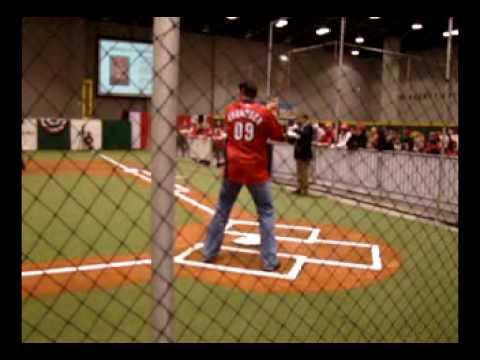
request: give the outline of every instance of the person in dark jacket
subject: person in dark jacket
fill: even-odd
[[[387,139],[386,130],[383,128],[379,128],[377,131],[377,137],[375,145],[375,148],[379,151],[384,151],[388,150],[389,151],[393,151],[394,149],[393,142],[392,144],[391,139]]]
[[[297,126],[289,131],[288,136],[295,139],[294,153],[294,157],[296,161],[297,169],[297,189],[294,193],[301,195],[307,195],[308,191],[310,171],[310,167],[313,156],[312,147],[312,142],[314,139],[314,129],[307,114],[302,116],[297,119]]]
[[[366,130],[364,126],[362,125],[357,125],[352,135],[347,142],[347,149],[352,150],[356,150],[360,148],[366,148],[367,146],[367,139]]]

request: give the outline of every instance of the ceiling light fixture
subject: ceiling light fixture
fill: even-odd
[[[351,55],[356,56],[357,56],[361,53],[360,52],[359,50],[352,50],[351,53]]]
[[[370,20],[376,20],[381,19],[381,17],[369,17]]]
[[[319,36],[322,36],[327,34],[331,32],[331,29],[327,27],[322,27],[316,30],[316,34]]]
[[[417,22],[413,24],[412,25],[412,29],[415,30],[420,30],[424,27],[423,26],[421,23]]]
[[[278,28],[282,28],[288,25],[288,20],[284,19],[281,19],[277,21],[275,25]]]
[[[362,36],[358,36],[357,38],[356,36],[355,42],[358,44],[363,44],[365,40]]]
[[[289,61],[289,57],[287,55],[283,54],[279,56],[280,61],[284,62],[288,62]]]
[[[226,19],[231,20],[235,20],[239,18],[237,17],[226,17]]]
[[[459,35],[459,31],[457,28],[456,30],[452,30],[451,33],[450,33],[447,31],[443,32],[443,37],[448,38],[450,35],[451,34],[453,36],[457,36]]]

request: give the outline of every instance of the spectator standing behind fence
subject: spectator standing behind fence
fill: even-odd
[[[414,145],[414,140],[411,135],[411,131],[407,128],[405,129],[404,129],[402,134],[400,138],[401,148],[402,151],[413,151]]]
[[[316,145],[321,146],[325,146],[327,147],[332,145],[334,141],[334,134],[333,130],[332,125],[331,123],[326,123],[325,125],[321,124],[319,124],[319,131],[317,134],[317,139],[315,143]]]
[[[338,137],[336,144],[332,144],[332,148],[346,149],[347,148],[347,144],[350,139],[352,135],[352,133],[348,124],[341,124],[340,129]]]
[[[458,156],[458,150],[456,141],[450,140],[446,150],[446,155],[449,156]]]
[[[393,129],[389,129],[387,132],[386,139],[386,146],[385,150],[396,151],[400,151],[401,149],[400,136],[397,131]]]
[[[393,144],[387,140],[387,137],[386,130],[382,127],[376,129],[376,133],[374,145],[374,148],[379,151],[392,150],[393,150]]]
[[[320,141],[326,134],[325,126],[320,122],[314,124],[314,143],[319,143]]]
[[[454,141],[456,143],[456,147],[458,150],[459,146],[459,140],[458,133],[457,129],[448,129],[448,133],[450,140]]]
[[[296,161],[297,173],[297,188],[293,193],[300,195],[308,195],[311,162],[313,157],[312,147],[312,143],[314,139],[314,129],[307,114],[302,116],[297,119],[297,126],[291,129],[287,134],[289,138],[295,139],[294,153],[294,157]]]
[[[350,150],[356,150],[360,148],[366,148],[367,146],[367,139],[366,130],[365,126],[364,126],[360,124],[355,127],[355,128],[352,133],[352,135],[348,141],[347,144],[347,148]]]
[[[439,135],[435,132],[430,132],[429,136],[428,141],[425,147],[425,153],[432,154],[440,154],[441,152],[441,143]]]
[[[414,146],[413,151],[416,152],[423,152],[425,147],[425,137],[422,133],[418,132],[416,132],[412,134],[412,135],[414,139]]]
[[[276,118],[266,107],[254,102],[257,95],[257,85],[247,82],[239,85],[239,101],[228,106],[225,115],[225,121],[227,132],[227,141],[226,162],[223,182],[216,211],[213,219],[209,226],[207,238],[204,245],[203,252],[205,263],[214,261],[220,250],[224,237],[224,231],[233,205],[243,185],[246,185],[255,203],[259,217],[261,244],[261,254],[264,271],[275,271],[281,266],[277,258],[277,244],[274,232],[274,210],[272,197],[267,143],[269,139],[280,141],[284,139],[283,130]]]

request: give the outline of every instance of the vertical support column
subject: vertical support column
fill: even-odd
[[[212,66],[211,75],[211,93],[210,112],[213,117],[215,114],[215,81],[216,63],[215,59],[216,49],[216,39],[215,35],[212,34],[211,49],[211,62]]]
[[[380,119],[383,121],[395,121],[399,120],[398,97],[400,90],[400,58],[394,55],[386,53],[383,53],[382,66],[382,88],[380,89],[381,109],[381,114]],[[399,53],[401,49],[400,37],[389,37],[384,40],[384,50],[392,51]]]
[[[453,17],[449,17],[448,27],[448,31],[449,35],[447,39],[447,47],[446,60],[445,79],[450,82],[451,70],[451,62],[452,44],[452,40],[453,36],[451,34],[453,30]]]
[[[288,54],[287,71],[287,88],[286,99],[290,99],[291,95],[291,69],[293,58],[293,53],[289,52]]]
[[[174,262],[173,264],[175,233],[175,203],[174,188],[175,184],[176,128],[179,65],[180,17],[155,17],[153,29],[154,61],[154,91],[152,99],[152,119],[151,138],[152,158],[151,162],[152,184],[151,202],[152,210],[152,282],[154,301],[153,317],[154,337],[154,342],[174,342],[174,329],[173,325],[174,317]]]
[[[273,45],[273,31],[274,21],[269,22],[269,38],[268,43],[267,64],[267,76],[266,93],[267,101],[270,99],[271,95],[271,83],[272,67]]]
[[[452,50],[452,46],[453,36],[451,35],[453,28],[453,17],[450,17],[448,23],[448,31],[449,35],[447,39],[446,59],[445,78],[446,81],[445,86],[445,96],[446,94],[445,100],[445,115],[446,117],[445,121],[449,121],[452,120],[448,118],[451,114],[451,110],[449,105],[450,94],[452,90],[451,87],[451,70]]]
[[[448,26],[448,31],[449,35],[447,39],[446,63],[445,76],[446,83],[445,84],[445,105],[446,109],[445,113],[446,119],[445,117],[444,121],[450,121],[449,117],[451,113],[449,103],[449,97],[451,90],[450,86],[451,68],[451,60],[452,40],[453,36],[451,34],[453,27],[453,17],[449,17]],[[445,153],[445,149],[443,145],[443,136],[446,136],[446,128],[444,123],[442,134],[441,149],[441,155],[439,158],[439,176],[438,185],[437,208],[437,220],[441,222],[441,207],[442,195],[445,187],[442,186],[446,179],[445,175],[444,166],[446,160]]]
[[[346,17],[341,17],[341,27],[339,47],[338,69],[337,82],[337,90],[335,108],[336,130],[336,137],[335,141],[337,141],[339,132],[340,122],[341,121],[340,116],[340,109],[341,93],[343,73],[343,69],[344,47],[345,41],[346,21]]]

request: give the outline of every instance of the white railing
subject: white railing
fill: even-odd
[[[403,152],[389,151],[379,152],[375,150],[361,149],[354,151],[315,147],[311,181],[313,186],[325,186],[330,188],[364,195],[368,195],[398,202],[451,212],[458,215],[458,159],[444,156]],[[275,181],[283,183],[296,183],[296,166],[293,154],[293,146],[285,143],[274,143],[272,173]]]

